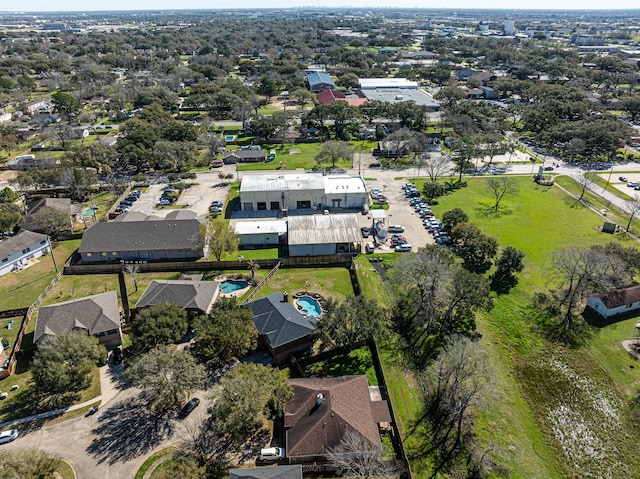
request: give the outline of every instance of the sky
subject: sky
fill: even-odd
[[[233,8],[279,8],[320,6],[325,7],[365,7],[378,8],[382,7],[405,8],[435,8],[460,9],[486,7],[515,10],[520,9],[582,9],[624,9],[639,8],[640,4],[635,0],[543,0],[530,1],[496,0],[489,3],[480,3],[476,0],[307,0],[237,0],[230,2],[211,0],[107,0],[103,1],[77,0],[1,0],[0,11],[8,12],[69,11],[124,10],[200,9]]]

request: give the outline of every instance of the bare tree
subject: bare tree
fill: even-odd
[[[578,174],[574,178],[578,184],[580,188],[580,195],[578,200],[582,200],[588,187],[591,183],[591,179],[592,175],[591,173],[583,170],[580,170]]]
[[[128,263],[124,265],[124,271],[130,275],[131,279],[134,283],[135,291],[136,293],[138,291],[138,287],[137,280],[136,276],[140,269],[140,268],[139,264],[129,263]]]
[[[381,457],[381,448],[374,444],[356,431],[347,428],[340,442],[336,447],[329,449],[327,456],[330,464],[342,477],[355,477],[364,479],[369,478],[381,478],[389,477],[394,474],[395,470],[394,466],[390,463],[383,461]]]
[[[437,182],[439,178],[447,174],[450,170],[449,163],[446,157],[439,155],[434,155],[432,156],[428,155],[424,157],[422,165],[423,165],[427,175],[433,183]]]
[[[518,195],[518,188],[515,180],[503,175],[504,176],[490,178],[487,184],[494,195],[495,203],[490,209],[497,213],[499,209],[500,202],[508,195]]]
[[[628,232],[631,225],[633,219],[640,209],[640,196],[635,195],[633,199],[627,200],[625,203],[626,209],[630,215],[626,228]]]
[[[488,366],[484,353],[475,342],[467,338],[462,337],[452,340],[429,368],[419,384],[422,392],[424,413],[422,419],[426,420],[427,440],[424,453],[434,456],[434,465],[431,477],[436,478],[442,472],[450,470],[455,464],[467,454],[471,444],[474,443],[473,435],[474,413],[482,403],[484,394],[489,390],[489,382]],[[472,457],[464,457],[468,462]]]

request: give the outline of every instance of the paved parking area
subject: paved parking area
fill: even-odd
[[[423,226],[421,218],[416,214],[405,197],[402,186],[407,180],[388,180],[382,181],[378,180],[376,181],[367,181],[367,189],[378,188],[387,196],[389,203],[389,209],[386,210],[387,216],[387,225],[401,225],[405,227],[405,231],[404,235],[412,246],[414,251],[421,247],[434,243],[433,239]],[[387,242],[376,249],[376,252],[389,252],[394,251],[387,239]],[[367,215],[361,215],[359,222],[361,226],[372,226],[372,220],[367,218]],[[372,241],[370,236],[365,242]]]
[[[203,173],[198,175],[197,183],[184,190],[175,205],[181,206],[185,209],[192,210],[199,216],[203,217],[208,214],[208,209],[212,201],[217,200],[226,201],[229,191],[229,186],[220,187],[220,180],[216,174],[212,173]],[[164,188],[168,186],[167,184],[152,184],[147,189],[133,205],[129,211],[164,217],[177,209],[174,207],[156,207]]]

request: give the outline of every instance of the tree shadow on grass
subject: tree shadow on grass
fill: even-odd
[[[491,202],[479,202],[474,209],[479,216],[487,217],[498,218],[511,215],[513,212],[513,210],[507,206],[500,206],[496,212],[495,207],[495,203]]]
[[[99,463],[107,462],[111,464],[131,460],[150,452],[163,440],[173,433],[175,424],[175,411],[157,414],[150,410],[144,400],[139,397],[117,403],[102,412],[98,419],[98,426],[91,431],[96,437],[87,448],[87,452],[96,458]]]

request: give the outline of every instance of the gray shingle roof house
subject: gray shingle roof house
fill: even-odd
[[[382,447],[378,424],[391,421],[387,401],[371,401],[366,375],[330,378],[298,378],[288,380],[293,389],[293,396],[286,404],[284,410],[284,425],[286,433],[286,454],[291,464],[324,460],[328,450],[338,445],[347,429],[358,433],[375,446]]]
[[[112,349],[122,344],[122,336],[120,326],[120,317],[118,299],[115,290],[47,306],[40,307],[38,314],[33,343],[37,343],[44,338],[54,336],[78,329],[86,330],[88,334],[96,336],[107,349]]]
[[[21,230],[16,234],[0,240],[0,276],[16,270],[21,269],[22,265],[30,260],[41,256],[51,249],[46,235],[26,230]]]
[[[234,469],[229,469],[229,479],[302,479],[302,465],[283,465],[281,466],[256,468]]]
[[[214,281],[170,280],[153,280],[136,304],[136,308],[143,308],[163,303],[172,303],[177,304],[180,308],[196,314],[208,314],[219,295],[219,283]]]
[[[34,222],[34,215],[43,209],[50,208],[62,212],[69,216],[69,228],[72,228],[73,222],[80,213],[82,209],[82,205],[72,203],[70,198],[44,198],[29,204],[25,219],[25,223],[21,228],[35,231],[42,232]]]
[[[223,161],[224,164],[244,163],[251,162],[264,162],[267,155],[265,150],[234,150],[224,154]]]
[[[277,364],[284,361],[293,353],[305,350],[312,346],[311,335],[316,329],[316,320],[311,316],[303,316],[292,303],[284,300],[283,293],[274,293],[268,296],[258,299],[246,304],[246,306],[251,308],[253,313],[253,321],[259,333],[261,342],[269,351]]]
[[[102,222],[91,225],[84,234],[78,251],[83,262],[107,262],[125,260],[131,261],[138,260],[149,260],[153,261],[191,259],[198,259],[204,256],[203,245],[199,234],[200,222],[195,219],[171,220],[161,220],[106,222]]]

